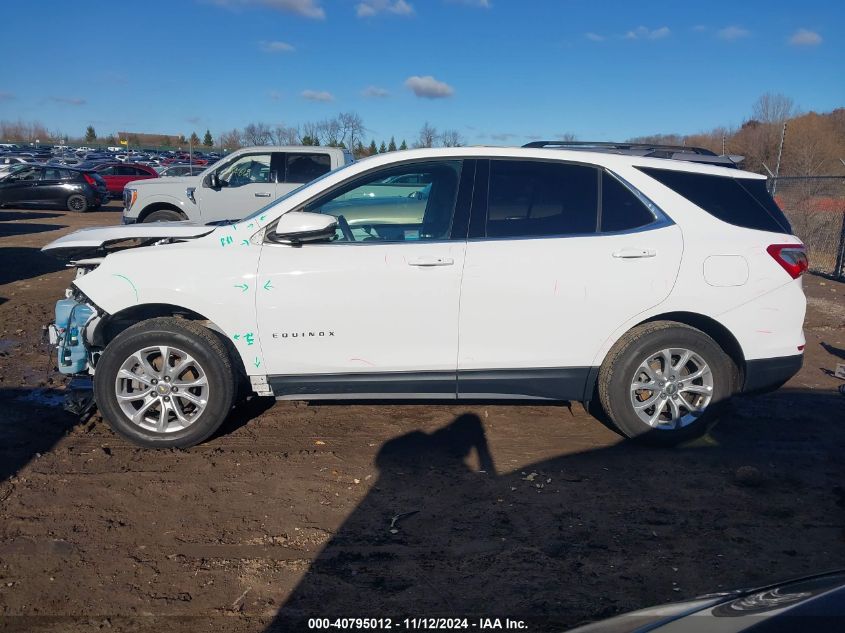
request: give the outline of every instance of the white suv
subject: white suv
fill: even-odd
[[[805,302],[800,275],[808,267],[804,249],[757,174],[690,161],[554,148],[467,148],[413,150],[379,155],[333,171],[233,225],[215,227],[177,223],[86,229],[59,239],[44,249],[77,257],[78,276],[57,308],[52,337],[58,347],[59,369],[69,374],[92,374],[96,403],[116,432],[139,444],[152,447],[191,446],[209,437],[228,415],[242,383],[258,394],[284,399],[382,399],[577,401],[598,404],[622,435],[672,443],[702,433],[733,393],[774,389],[799,371],[802,361]]]

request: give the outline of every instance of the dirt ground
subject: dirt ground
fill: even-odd
[[[831,372],[845,357],[845,284],[806,275],[808,299],[806,366],[784,389],[771,395],[736,400],[712,434],[681,449],[653,449],[626,443],[575,406],[297,404],[258,399],[240,407],[219,434],[196,449],[158,452],[136,448],[116,437],[97,415],[83,424],[58,407],[63,380],[54,372],[40,333],[72,273],[38,251],[43,244],[76,228],[120,222],[119,207],[81,216],[59,211],[0,211],[0,614],[0,631],[288,631],[307,630],[307,617],[392,617],[395,630],[406,616],[516,617],[528,621],[532,631],[555,631],[638,607],[845,566],[845,401]]]

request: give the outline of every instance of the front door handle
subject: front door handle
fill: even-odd
[[[420,257],[409,261],[407,265],[424,267],[439,266],[449,266],[454,264],[454,260],[452,258],[438,257]]]
[[[256,197],[271,197],[272,194],[268,192],[257,192],[253,194]]]
[[[612,253],[612,257],[623,259],[646,258],[656,257],[656,251],[649,249],[623,249]]]

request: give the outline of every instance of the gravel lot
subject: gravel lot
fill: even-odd
[[[845,566],[845,400],[831,371],[845,359],[845,284],[808,275],[807,355],[804,368],[781,392],[736,402],[712,434],[683,448],[662,451],[625,443],[575,406],[302,404],[255,400],[242,406],[216,437],[192,450],[158,452],[136,448],[115,437],[98,416],[82,424],[58,407],[63,379],[52,371],[40,330],[73,273],[39,252],[41,245],[77,228],[120,222],[119,206],[93,214],[0,209],[0,630],[261,631],[303,630],[306,617],[496,616],[527,619],[533,631],[552,631],[646,605]]]

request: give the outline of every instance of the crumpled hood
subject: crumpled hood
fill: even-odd
[[[44,246],[41,251],[65,259],[69,259],[85,255],[104,254],[108,249],[109,245],[127,241],[136,240],[136,244],[129,244],[125,247],[141,246],[163,239],[185,240],[201,237],[214,231],[217,227],[188,221],[158,222],[82,229],[62,237]]]

